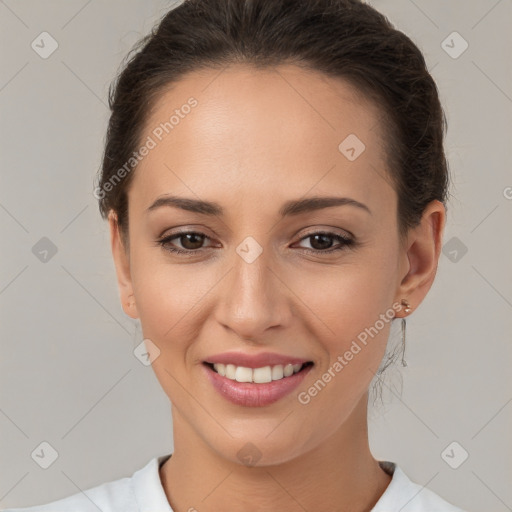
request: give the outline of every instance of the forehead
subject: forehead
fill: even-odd
[[[201,198],[221,201],[235,190],[254,199],[255,204],[273,197],[302,197],[310,190],[315,195],[332,194],[333,188],[366,201],[378,201],[394,191],[382,191],[389,187],[384,168],[384,148],[379,133],[379,109],[360,95],[355,87],[343,80],[291,65],[265,69],[236,65],[221,70],[205,69],[191,73],[169,87],[160,96],[147,119],[142,141],[150,137],[155,145],[138,166],[129,195],[142,206],[148,206],[157,196],[168,193],[191,196],[191,192]]]

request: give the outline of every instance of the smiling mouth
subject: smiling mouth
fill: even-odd
[[[229,364],[203,362],[204,364],[221,376],[233,381],[260,384],[286,379],[296,374],[301,372],[308,367],[314,364],[310,361],[302,364],[269,365],[257,368],[251,368]]]

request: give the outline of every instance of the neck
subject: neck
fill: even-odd
[[[293,459],[277,465],[248,467],[228,460],[205,443],[185,421],[177,411],[173,409],[174,443],[175,449],[172,456],[160,469],[160,477],[168,500],[174,510],[178,512],[197,509],[203,512],[222,510],[229,512],[243,508],[246,512],[263,512],[279,510],[295,511],[314,510],[318,512],[336,511],[365,512],[370,511],[388,486],[391,478],[379,465],[370,453],[367,430],[367,398],[366,395],[339,429],[312,450]]]

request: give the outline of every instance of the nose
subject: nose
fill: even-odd
[[[291,293],[278,274],[272,267],[272,263],[264,252],[250,263],[235,253],[233,266],[222,282],[216,307],[216,318],[218,322],[244,340],[260,341],[266,337],[268,330],[273,329],[285,328],[290,325],[291,316],[290,297]]]

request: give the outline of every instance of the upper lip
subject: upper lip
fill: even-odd
[[[216,354],[205,359],[205,363],[211,363],[232,364],[236,366],[240,366],[250,368],[258,368],[266,366],[270,366],[292,364],[304,364],[310,361],[309,360],[291,356],[267,352],[256,354],[249,354],[241,352],[224,352],[226,353]]]

